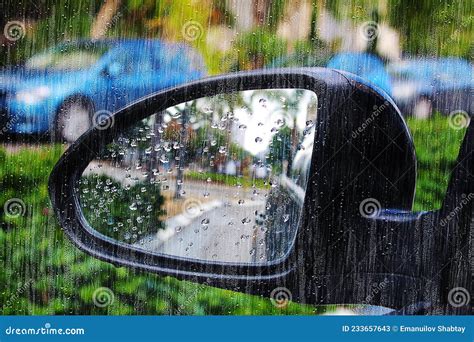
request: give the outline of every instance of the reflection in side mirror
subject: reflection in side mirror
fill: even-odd
[[[144,119],[114,139],[101,153],[101,157],[91,161],[79,180],[80,202],[85,217],[92,229],[110,238],[150,252],[200,260],[246,263],[264,263],[281,259],[289,250],[294,240],[301,217],[312,154],[317,103],[316,95],[310,91],[298,89],[272,89],[268,90],[252,90],[201,98],[174,106]]]

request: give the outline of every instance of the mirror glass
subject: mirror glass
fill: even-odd
[[[84,171],[77,188],[83,213],[91,228],[110,238],[150,252],[201,260],[238,263],[265,263],[280,259],[290,250],[300,223],[312,156],[315,125],[318,104],[315,93],[302,89],[272,89],[268,90],[252,90],[201,98],[171,107],[162,112],[151,115],[118,135]]]

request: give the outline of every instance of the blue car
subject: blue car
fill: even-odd
[[[346,52],[345,52],[334,55],[329,61],[327,65],[328,68],[336,69],[352,73],[360,77],[369,83],[386,92],[390,97],[392,93],[392,88],[390,76],[386,70],[383,62],[380,58],[374,55],[368,53]]]
[[[418,118],[429,118],[435,110],[445,115],[454,112],[463,111],[472,116],[473,112],[472,94],[473,90],[473,69],[471,64],[467,61],[453,57],[447,57],[443,58],[420,58],[408,59],[389,65],[388,70],[392,78],[393,90],[393,97],[398,106],[405,115],[412,115]]]
[[[74,42],[63,43],[28,59],[23,65],[7,68],[0,71],[0,132],[7,134],[39,134],[50,133],[55,139],[70,142],[74,141],[92,125],[94,118],[117,110],[146,95],[164,88],[201,78],[206,74],[201,56],[193,49],[183,44],[169,43],[157,40],[145,40],[85,40]]]
[[[352,52],[343,52],[336,54],[330,58],[322,52],[315,55],[304,56],[296,54],[292,54],[288,56],[274,59],[266,68],[299,67],[326,67],[352,73],[360,77],[360,81],[371,85],[383,90],[389,95],[391,95],[392,89],[390,76],[386,70],[383,61],[378,57],[370,53]]]

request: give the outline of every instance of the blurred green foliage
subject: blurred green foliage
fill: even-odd
[[[281,67],[319,67],[327,65],[328,62],[331,56],[330,49],[325,43],[318,39],[314,39],[310,41],[299,40],[294,43],[294,51],[290,53],[279,56],[272,60],[269,64],[272,67],[280,68]]]
[[[262,68],[268,65],[274,60],[284,55],[287,49],[287,43],[272,32],[260,29],[250,32],[246,32],[239,36],[235,43],[235,52],[237,56],[237,63],[239,63],[232,68],[235,70],[245,70]]]
[[[403,49],[409,53],[415,55],[419,54],[433,56],[458,56],[472,60],[474,33],[473,27],[474,23],[474,3],[469,1],[429,0],[421,0],[417,1],[407,0],[394,0],[389,2],[389,22],[401,33]]]
[[[201,172],[191,171],[186,173],[186,178],[191,179],[195,179],[203,182],[210,179],[213,183],[230,185],[231,186],[237,186],[245,188],[269,189],[270,185],[267,180],[250,177],[229,175],[220,173],[208,172]]]
[[[357,23],[374,20],[381,23],[387,23],[400,33],[402,51],[411,55],[446,56],[457,56],[472,60],[474,33],[473,27],[474,23],[473,9],[474,3],[470,1],[430,0],[393,0],[382,2],[378,0],[355,0],[351,1],[331,0],[326,3],[328,10],[339,19],[348,19]]]
[[[419,120],[412,118],[408,118],[408,124],[411,130],[415,144],[417,159],[418,174],[417,177],[416,198],[414,208],[415,211],[439,209],[446,193],[448,185],[451,170],[453,169],[458,156],[460,146],[466,131],[465,129],[455,129],[449,126],[449,120],[445,116],[437,115],[429,120]]]

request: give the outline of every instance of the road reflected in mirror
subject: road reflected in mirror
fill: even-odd
[[[270,89],[245,91],[197,99],[171,107],[162,112],[151,115],[119,135],[102,151],[101,156],[88,165],[78,184],[81,205],[85,217],[92,229],[107,237],[149,252],[207,261],[241,263],[266,263],[280,259],[289,252],[299,226],[310,168],[318,103],[315,93],[301,89]]]

